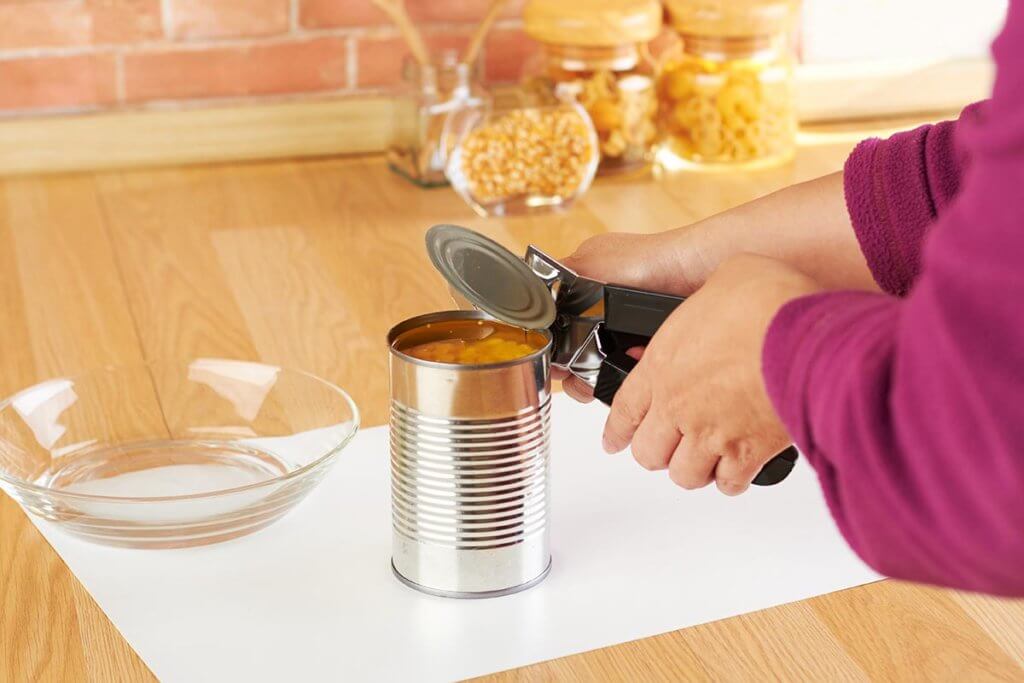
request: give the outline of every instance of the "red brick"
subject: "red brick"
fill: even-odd
[[[399,36],[389,38],[365,38],[359,40],[357,53],[358,67],[358,78],[357,83],[359,87],[389,87],[400,83],[402,64],[409,51],[404,41]],[[429,49],[435,52],[446,49],[454,49],[461,53],[469,42],[469,35],[446,33],[427,33],[424,37]]]
[[[89,5],[91,9],[93,21],[93,43],[116,43],[120,44],[162,37],[163,32],[161,18],[160,0],[90,0]]]
[[[300,0],[300,24],[306,28],[377,26],[391,23],[387,16],[375,7],[370,0]],[[473,25],[482,18],[490,4],[488,0],[407,0],[406,5],[410,15],[417,22],[468,23]],[[501,16],[507,18],[519,16],[525,0],[509,0]]]
[[[88,44],[92,27],[91,16],[87,8],[81,2],[52,1],[9,4],[0,4],[0,49],[14,49],[21,48]]]
[[[161,32],[159,0],[30,0],[26,2],[0,3],[0,50],[42,47],[69,46],[81,46],[100,43],[124,43],[158,36]]]
[[[58,108],[110,104],[116,100],[114,56],[108,55],[77,55],[64,57],[31,58],[0,61],[0,109],[7,110],[46,108]]]
[[[537,51],[537,44],[522,31],[517,29],[504,29],[494,31],[489,37],[485,45],[485,55],[484,74],[488,82],[516,82],[522,77],[524,64],[530,60]]]
[[[490,0],[407,0],[407,6],[410,16],[417,22],[446,22],[475,24],[485,15],[491,3]],[[502,17],[511,17],[518,16],[521,12],[525,0],[510,0],[502,11]]]
[[[289,28],[289,0],[164,0],[171,3],[172,36],[181,39],[247,37],[274,35],[286,32]]]
[[[164,100],[213,97],[234,97],[343,89],[347,84],[346,40],[340,37],[323,37],[313,39],[247,47],[226,47],[197,50],[173,50],[127,54],[125,58],[125,93],[127,101]]]
[[[367,26],[382,25],[389,23],[387,16],[373,5],[370,0],[298,0],[300,4],[300,13],[299,22],[301,26],[308,28]]]

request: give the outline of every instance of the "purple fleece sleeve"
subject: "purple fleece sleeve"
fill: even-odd
[[[1024,0],[1012,0],[1005,29],[994,45],[998,79],[983,116],[970,116],[956,124],[956,139],[971,163],[958,179],[929,165],[929,141],[936,129],[913,131],[892,144],[873,142],[858,149],[848,190],[855,227],[878,279],[892,295],[857,292],[823,293],[793,301],[781,309],[769,329],[763,353],[764,380],[778,412],[820,478],[830,509],[849,544],[872,566],[889,576],[999,594],[1024,596]],[[914,234],[923,236],[924,250],[915,248]],[[903,156],[895,151],[904,145],[917,152]],[[927,210],[938,218],[921,220]]]
[[[967,151],[957,141],[956,130],[962,123],[982,117],[986,103],[982,102],[967,107],[957,121],[947,121],[897,134],[885,140],[869,139],[860,143],[849,157],[844,167],[844,183],[847,206],[863,251],[876,281],[884,291],[904,297],[920,271],[922,245],[926,233],[937,217],[941,216],[958,192],[969,159]]]

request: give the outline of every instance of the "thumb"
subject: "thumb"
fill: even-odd
[[[665,292],[665,285],[671,288],[672,282],[664,282],[666,274],[678,274],[679,268],[667,261],[667,255],[657,248],[652,235],[617,233],[604,233],[586,240],[571,254],[561,262],[578,274],[598,281]]]
[[[606,422],[602,439],[604,450],[609,453],[616,453],[622,451],[630,444],[637,429],[646,416],[652,401],[651,389],[645,366],[641,363],[626,378],[615,396]]]
[[[578,249],[571,254],[560,259],[559,262],[565,266],[580,274],[584,274],[587,266],[587,257]]]

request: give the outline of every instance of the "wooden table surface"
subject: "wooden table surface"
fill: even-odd
[[[435,222],[455,222],[481,230],[519,252],[531,241],[553,254],[566,254],[585,237],[606,231],[656,231],[684,224],[793,182],[836,170],[861,132],[854,127],[844,133],[812,133],[792,167],[746,175],[673,175],[656,178],[600,180],[572,212],[547,217],[487,220],[474,217],[450,190],[416,191],[388,171],[378,158],[300,161],[8,179],[0,181],[0,391],[3,395],[45,378],[112,362],[199,356],[254,358],[309,369],[347,388],[361,407],[367,426],[384,422],[386,414],[385,330],[399,318],[450,307],[444,285],[430,267],[422,247],[422,231]],[[1024,679],[1024,604],[888,581],[496,675],[494,680],[607,679],[1004,680]],[[0,495],[0,680],[145,680],[153,676],[11,499]]]

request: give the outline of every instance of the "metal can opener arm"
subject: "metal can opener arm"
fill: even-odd
[[[601,365],[594,389],[594,396],[607,405],[611,405],[615,395],[630,371],[637,365],[637,361],[625,353],[629,348],[646,345],[660,326],[685,298],[607,284],[604,289],[604,321],[598,332],[601,348],[605,355]],[[798,457],[798,452],[792,444],[769,460],[751,483],[761,486],[774,485],[784,480],[792,470]]]

